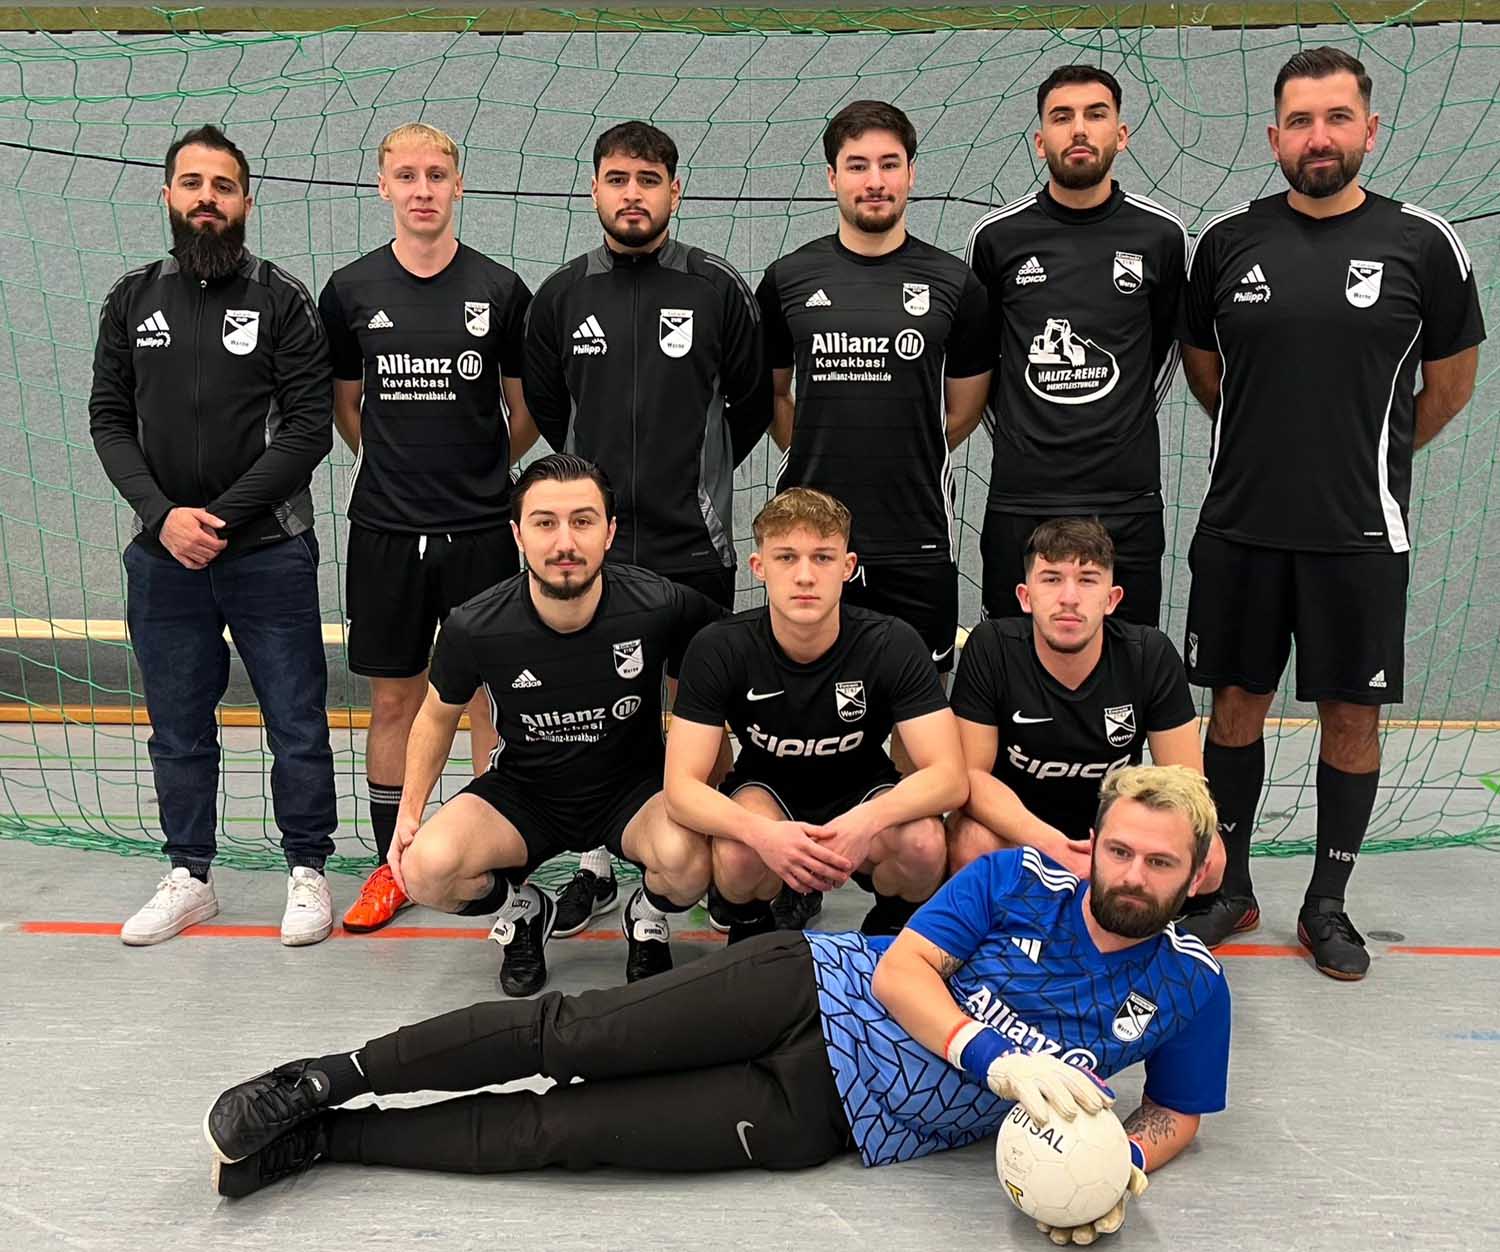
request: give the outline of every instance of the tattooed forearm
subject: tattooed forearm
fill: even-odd
[[[1124,1121],[1124,1127],[1128,1135],[1138,1139],[1145,1145],[1161,1144],[1173,1141],[1178,1133],[1177,1114],[1143,1097],[1142,1104]]]
[[[960,970],[965,962],[943,951],[940,956],[938,970],[944,980],[949,979]]]

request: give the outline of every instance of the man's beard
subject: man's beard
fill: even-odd
[[[654,242],[663,235],[670,225],[670,217],[659,227],[652,217],[637,225],[622,225],[614,218],[606,218],[601,215],[601,223],[606,233],[617,242],[626,247],[633,248],[642,248]]]
[[[602,562],[588,577],[577,582],[568,581],[561,584],[553,583],[534,571],[534,579],[544,597],[560,601],[567,601],[579,598],[588,592],[599,579],[603,569]]]
[[[1300,164],[1293,165],[1284,161],[1280,163],[1283,174],[1290,186],[1296,191],[1311,198],[1327,198],[1343,190],[1359,173],[1364,155],[1362,151],[1343,152],[1336,149],[1331,152],[1303,155],[1302,162],[1334,156],[1339,160],[1332,166],[1315,170],[1305,168]]]
[[[1096,186],[1108,177],[1118,150],[1118,144],[1112,145],[1106,149],[1091,149],[1094,153],[1093,159],[1082,165],[1069,163],[1066,159],[1066,152],[1079,145],[1074,143],[1061,153],[1055,155],[1049,152],[1046,157],[1050,175],[1057,185],[1068,190],[1085,190]]]
[[[225,224],[219,228],[212,222],[197,227],[175,209],[169,209],[169,218],[173,239],[173,252],[184,269],[199,278],[209,280],[223,279],[236,271],[243,257],[245,234],[245,219],[232,220],[221,217]]]
[[[1099,887],[1096,872],[1089,893],[1089,904],[1095,919],[1104,929],[1120,937],[1137,940],[1149,938],[1163,930],[1181,911],[1188,894],[1191,877],[1170,901],[1158,904],[1146,895]],[[1138,906],[1127,905],[1121,901],[1126,898],[1136,901]]]
[[[849,224],[864,233],[881,234],[891,230],[900,219],[904,206],[892,198],[867,205],[856,203],[846,212],[840,205],[841,214]]]

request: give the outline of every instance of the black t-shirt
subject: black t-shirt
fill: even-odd
[[[536,611],[524,571],[455,608],[440,628],[431,663],[430,682],[446,704],[465,704],[482,685],[490,698],[500,742],[495,768],[545,794],[566,794],[587,803],[601,802],[648,777],[660,777],[664,763],[660,693],[664,664],[677,664],[695,633],[724,614],[720,607],[696,592],[629,564],[608,564],[603,570],[604,590],[593,620],[580,631],[562,635],[545,624]]]
[[[796,404],[793,437],[777,484],[778,490],[801,485],[828,491],[847,505],[853,514],[852,548],[866,561],[902,559],[952,560],[955,545],[952,478],[945,431],[943,377],[971,377],[989,370],[993,353],[984,289],[964,262],[911,236],[894,253],[866,258],[845,248],[834,235],[815,240],[770,265],[757,290],[765,327],[767,366],[793,369]]]
[[[389,244],[336,271],[320,296],[319,307],[327,332],[335,379],[362,380],[361,444],[347,510],[350,520],[374,529],[417,534],[488,529],[508,519],[511,487],[508,415],[503,402],[499,376],[521,377],[524,317],[531,294],[517,273],[462,244],[442,272],[424,279],[403,268]]]
[[[951,702],[958,718],[998,728],[1000,736],[992,774],[1012,789],[1031,813],[1073,838],[1086,838],[1097,813],[1100,782],[1113,769],[1141,762],[1147,733],[1177,728],[1197,717],[1183,666],[1174,646],[1161,630],[1106,618],[1103,649],[1099,663],[1080,687],[1071,691],[1048,672],[1038,657],[1030,618],[988,619],[974,628],[961,654]]]
[[[1246,544],[1309,551],[1409,551],[1407,523],[1415,417],[1414,388],[1418,362],[1451,356],[1485,338],[1476,284],[1467,253],[1452,227],[1435,214],[1367,191],[1359,207],[1335,217],[1317,220],[1295,211],[1282,193],[1242,205],[1211,220],[1200,233],[1190,262],[1182,329],[1183,342],[1222,356],[1221,399],[1213,424],[1209,487],[1200,513],[1200,530]]]
[[[1072,210],[1054,201],[1046,189],[982,217],[970,236],[968,259],[987,290],[991,321],[997,329],[999,358],[992,384],[988,418],[994,443],[988,504],[991,509],[1039,514],[1148,512],[1160,508],[1160,457],[1157,412],[1171,385],[1177,362],[1177,324],[1188,238],[1180,220],[1163,207],[1114,185],[1109,201],[1090,210]]]
[[[830,798],[848,794],[890,772],[891,764],[883,746],[894,725],[945,708],[946,700],[928,651],[914,629],[896,619],[844,603],[837,641],[823,656],[807,665],[790,660],[774,639],[768,607],[745,611],[705,629],[689,648],[682,667],[673,717],[712,726],[730,725],[741,747],[734,767],[737,776],[765,784],[793,811],[820,806]]]

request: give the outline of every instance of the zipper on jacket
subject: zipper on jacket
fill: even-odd
[[[633,339],[632,355],[631,441],[632,445],[631,468],[631,515],[633,528],[631,562],[639,565],[639,540],[641,528],[637,505],[638,494],[637,436],[639,419],[638,406],[639,359],[640,347],[638,302],[641,266],[631,265],[632,289],[632,313],[631,322]]]
[[[208,505],[208,498],[203,485],[201,452],[202,444],[200,396],[202,345],[201,323],[206,297],[206,279],[199,279],[198,303],[194,329],[194,360],[193,415],[194,431],[195,475],[201,507]]]

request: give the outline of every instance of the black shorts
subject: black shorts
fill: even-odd
[[[843,598],[846,602],[905,621],[916,630],[929,650],[938,672],[944,674],[952,671],[958,623],[958,568],[951,562],[923,562],[900,564],[877,562],[873,564],[859,563],[850,579],[844,585]]]
[[[1105,526],[1116,546],[1115,582],[1126,592],[1114,615],[1124,621],[1155,627],[1159,625],[1162,590],[1161,564],[1165,549],[1163,513],[1159,507],[1149,512],[1122,514],[1091,514]],[[1052,517],[989,510],[981,533],[982,603],[985,617],[995,618],[1023,616],[1014,588],[1024,580],[1023,556],[1028,539],[1035,528]]]
[[[350,671],[369,677],[405,678],[419,675],[427,668],[436,629],[451,609],[519,571],[519,555],[509,524],[485,530],[423,536],[376,530],[350,523],[346,577],[347,653]]]
[[[732,798],[740,791],[749,787],[757,787],[767,792],[776,802],[789,819],[816,825],[824,824],[902,781],[899,773],[892,765],[888,774],[883,772],[875,781],[850,790],[829,800],[816,803],[791,804],[769,784],[744,775],[732,768],[720,784],[720,792]]]
[[[1192,576],[1184,653],[1190,682],[1205,687],[1238,686],[1256,694],[1276,691],[1295,637],[1298,701],[1334,700],[1363,705],[1399,703],[1403,697],[1405,613],[1409,555],[1386,552],[1318,553],[1256,547],[1199,532],[1188,551]]]
[[[734,611],[736,584],[736,572],[734,568],[707,569],[663,572],[663,577],[695,591],[716,603],[729,612]]]
[[[644,779],[632,786],[616,789],[605,802],[588,803],[557,793],[544,794],[502,769],[491,768],[468,784],[460,794],[472,794],[485,801],[516,828],[527,848],[526,873],[563,852],[587,852],[602,845],[615,857],[629,861],[623,850],[622,840],[625,829],[647,802],[663,788],[659,777]]]

